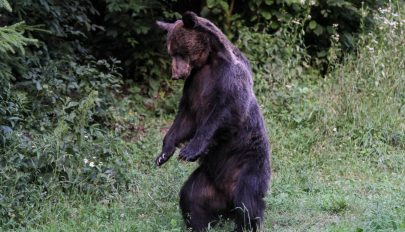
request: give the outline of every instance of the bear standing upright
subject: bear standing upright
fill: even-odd
[[[179,154],[179,159],[190,162],[199,160],[200,165],[191,175],[182,188],[180,194],[180,205],[186,225],[194,231],[204,231],[222,217],[234,219],[236,226],[236,231],[251,230],[256,231],[261,227],[265,206],[264,198],[268,188],[271,174],[270,163],[270,149],[264,122],[253,91],[252,73],[249,63],[245,57],[225,36],[213,23],[190,12],[186,12],[182,19],[173,23],[157,22],[158,26],[168,32],[167,41],[167,48],[172,60],[172,79],[185,79],[182,96],[177,114],[172,126],[164,137],[162,152],[156,159],[156,163],[159,167],[170,158],[180,144],[185,143]]]

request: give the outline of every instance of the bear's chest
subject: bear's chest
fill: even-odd
[[[197,115],[201,113],[206,112],[213,106],[215,100],[214,95],[215,84],[208,75],[210,75],[206,72],[202,72],[195,75],[191,79],[188,87],[187,94],[186,98],[191,111],[192,111]]]

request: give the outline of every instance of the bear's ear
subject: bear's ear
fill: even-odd
[[[174,26],[174,23],[168,23],[161,21],[156,21],[157,26],[162,29],[169,32],[170,31],[171,31]]]
[[[188,11],[183,14],[182,19],[184,26],[184,27],[188,28],[192,28],[196,27],[196,26],[198,22],[198,17],[194,12]]]

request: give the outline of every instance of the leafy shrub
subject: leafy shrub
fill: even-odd
[[[121,91],[122,78],[119,72],[119,63],[116,59],[96,60],[92,57],[82,54],[80,62],[68,53],[62,57],[59,50],[48,51],[51,47],[47,40],[31,38],[23,33],[29,30],[38,34],[37,27],[29,27],[22,23],[16,23],[10,26],[0,27],[0,54],[2,58],[0,62],[0,89],[0,154],[0,224],[2,228],[12,228],[28,224],[36,217],[34,209],[38,207],[37,203],[54,191],[80,191],[91,192],[96,196],[103,196],[115,191],[127,181],[125,174],[125,164],[122,160],[126,147],[108,130],[110,123],[110,115],[109,108],[114,104],[115,96]],[[27,47],[27,44],[37,43],[38,47]],[[53,59],[57,55],[60,59]]]
[[[284,86],[293,80],[300,79],[303,74],[305,67],[308,67],[308,57],[305,51],[304,45],[300,44],[303,34],[301,25],[291,24],[283,29],[274,34],[268,34],[252,29],[246,27],[239,30],[239,36],[236,44],[248,57],[255,75],[255,80],[256,90],[258,94],[264,93],[270,89]]]
[[[304,43],[309,55],[311,56],[311,64],[315,67],[326,73],[329,62],[327,58],[329,48],[331,47],[331,39],[337,33],[340,38],[339,42],[343,50],[352,50],[355,48],[357,35],[361,29],[370,29],[374,23],[372,11],[367,8],[376,9],[384,5],[387,2],[380,0],[359,1],[351,0],[339,0],[335,1],[319,0],[297,1],[299,0],[261,0],[245,1],[209,0],[202,10],[201,14],[214,19],[221,28],[233,39],[238,38],[241,27],[246,27],[253,28],[263,34],[276,34],[284,30],[289,28],[291,24],[302,24],[302,30],[305,32],[298,44]]]
[[[2,94],[2,104],[7,105],[6,116],[2,127],[0,153],[4,154],[0,157],[0,182],[2,186],[0,204],[1,224],[8,226],[27,223],[34,215],[26,207],[35,207],[30,204],[54,190],[77,190],[89,192],[102,196],[118,188],[126,179],[124,174],[125,166],[118,154],[123,154],[125,147],[111,134],[103,128],[108,118],[108,108],[112,103],[111,89],[119,87],[119,80],[112,69],[107,73],[97,71],[96,67],[71,64],[68,68],[73,69],[76,73],[67,73],[58,79],[59,69],[48,81],[45,74],[40,71],[41,82],[29,80],[23,85],[10,89],[7,95]],[[101,61],[97,63],[108,64],[107,62]]]
[[[300,37],[294,39],[300,47],[299,54],[293,46],[284,49],[283,39],[271,43],[251,44],[253,48],[243,45],[245,52],[251,56],[257,56],[264,46],[273,50],[272,54],[289,53],[303,57],[304,66],[311,65],[325,74],[328,70],[329,65],[335,62],[328,59],[329,49],[332,45],[332,37],[337,34],[342,50],[354,49],[356,34],[362,28],[370,28],[373,21],[373,14],[368,8],[376,9],[385,3],[381,0],[372,0],[360,2],[351,0],[328,1],[324,0],[302,1],[294,0],[261,0],[247,1],[221,0],[199,1],[192,4],[182,1],[127,1],[121,0],[79,1],[66,1],[62,3],[53,0],[36,3],[27,0],[13,2],[15,13],[6,15],[12,21],[24,19],[30,25],[42,24],[42,28],[50,32],[51,36],[40,33],[33,32],[34,37],[45,43],[46,49],[43,54],[52,58],[61,58],[67,54],[76,58],[75,62],[83,62],[88,54],[94,56],[98,59],[108,59],[114,57],[122,61],[121,65],[122,69],[121,73],[125,79],[130,79],[136,83],[140,89],[138,93],[148,98],[149,102],[154,101],[162,95],[162,91],[172,92],[173,88],[168,85],[169,67],[169,60],[164,47],[164,34],[155,28],[154,21],[158,19],[172,21],[181,17],[180,13],[191,9],[212,20],[225,32],[232,41],[236,42],[241,39],[245,42],[251,38],[250,32],[254,32],[256,36],[276,38],[281,35],[294,34],[294,29],[300,28]],[[293,72],[302,72],[301,68],[292,68]],[[304,54],[304,47],[309,54]],[[337,57],[341,58],[341,52]]]

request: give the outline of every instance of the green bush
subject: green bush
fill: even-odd
[[[363,30],[370,30],[374,24],[373,13],[377,9],[388,2],[380,0],[357,1],[355,0],[338,0],[334,1],[320,0],[308,0],[303,1],[295,0],[265,0],[243,1],[212,0],[207,2],[207,5],[202,8],[201,14],[213,19],[227,34],[231,39],[236,40],[239,36],[240,27],[247,27],[265,34],[277,34],[290,27],[291,24],[299,24],[304,32],[299,44],[304,45],[311,58],[311,65],[325,73],[331,62],[327,59],[328,51],[331,46],[331,40],[336,33],[340,38],[339,42],[343,50],[354,50],[359,33]]]
[[[36,203],[47,198],[49,191],[75,191],[90,192],[96,196],[102,196],[118,190],[127,180],[125,174],[126,165],[119,154],[124,153],[125,147],[116,137],[113,132],[109,131],[111,114],[109,108],[115,104],[115,95],[121,91],[122,79],[119,69],[120,62],[114,59],[104,60],[97,60],[90,56],[83,56],[80,60],[68,53],[62,57],[63,48],[51,51],[47,40],[30,38],[27,32],[48,34],[50,32],[40,32],[37,27],[30,27],[21,22],[0,28],[0,68],[0,155],[0,224],[3,229],[29,224],[35,216]],[[27,47],[35,43],[38,47]]]
[[[114,103],[113,94],[120,89],[120,76],[116,70],[116,63],[101,60],[84,66],[76,63],[61,61],[51,62],[44,66],[32,68],[24,75],[21,81],[4,83],[10,87],[1,93],[2,112],[1,123],[0,169],[1,197],[0,203],[1,223],[10,226],[25,223],[34,216],[26,207],[35,207],[30,204],[45,196],[47,191],[58,190],[71,191],[76,189],[81,191],[92,192],[97,196],[114,191],[126,181],[125,172],[125,165],[118,154],[122,154],[125,148],[112,133],[105,129],[109,127],[110,115],[109,109]]]
[[[279,39],[277,45],[265,50],[273,49],[272,54],[279,53],[284,57],[286,52],[303,58],[304,66],[310,65],[325,74],[334,62],[328,59],[329,49],[332,45],[333,36],[338,35],[342,51],[355,49],[357,35],[360,31],[372,29],[374,10],[387,2],[380,0],[357,1],[349,0],[328,1],[324,0],[303,1],[293,0],[261,0],[247,1],[221,0],[199,1],[191,4],[175,1],[126,1],[122,0],[78,1],[66,1],[60,2],[55,0],[36,2],[26,1],[11,1],[15,12],[6,14],[7,19],[12,22],[23,20],[29,25],[40,25],[49,34],[34,31],[30,34],[43,43],[42,56],[58,59],[68,55],[76,62],[85,62],[88,55],[101,59],[115,58],[122,61],[120,72],[125,79],[133,81],[140,87],[139,93],[153,101],[161,97],[162,91],[173,92],[167,79],[169,75],[169,60],[164,47],[164,33],[157,30],[154,23],[156,19],[172,21],[181,17],[181,13],[191,9],[215,22],[228,36],[234,43],[243,39],[245,43],[252,35],[256,36],[277,38],[281,35],[294,34],[294,30],[298,28],[303,33],[295,40],[301,48],[296,50],[294,46],[285,49],[283,40]],[[262,44],[243,44],[244,51],[250,56],[257,56],[256,51],[262,51],[263,46],[269,47],[277,43]],[[292,70],[301,72],[302,67]],[[337,55],[341,58],[342,53]],[[302,49],[306,50],[304,55]]]

